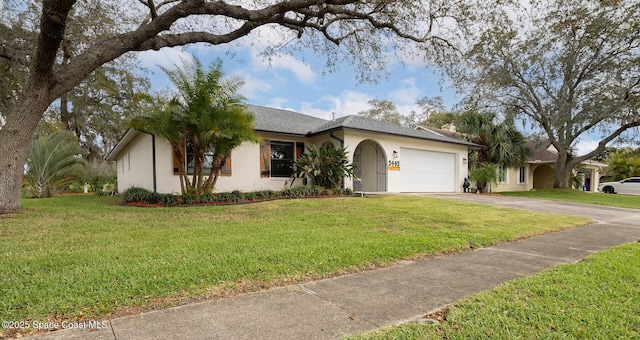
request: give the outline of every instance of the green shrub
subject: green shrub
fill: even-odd
[[[497,173],[498,167],[494,164],[484,164],[484,165],[472,169],[469,174],[470,179],[476,182],[476,188],[481,192],[487,192],[488,185],[492,183],[497,184],[498,177]]]
[[[345,148],[337,148],[332,142],[325,142],[318,149],[315,145],[311,145],[306,152],[302,154],[294,164],[292,178],[302,178],[303,184],[318,185],[324,188],[331,189],[342,186],[345,177],[353,178],[354,167],[352,163],[349,163],[349,159]]]
[[[212,193],[204,193],[199,196],[199,202],[202,203],[209,203],[217,201],[217,195]]]
[[[280,191],[280,197],[285,197],[289,198],[290,197],[294,197],[296,193],[295,192],[293,189],[289,188]]]
[[[246,192],[248,193],[244,193],[244,200],[248,201],[252,201],[256,199],[257,197],[256,192]]]
[[[125,202],[129,202],[148,201],[148,199],[151,194],[152,193],[148,190],[140,187],[132,187],[128,189],[123,193],[122,194],[122,200]]]
[[[88,174],[82,179],[84,183],[89,184],[89,190],[94,191],[98,193],[106,191],[115,191],[117,187],[117,174]],[[84,184],[82,184],[80,190],[84,190]]]
[[[144,201],[146,202],[144,203],[154,204],[163,203],[163,196],[165,195],[155,192],[149,192],[149,193]]]
[[[217,202],[224,203],[232,203],[264,199],[279,198],[295,198],[316,197],[322,195],[328,195],[333,192],[336,195],[349,195],[353,192],[349,189],[333,189],[333,191],[319,186],[297,186],[292,188],[288,188],[281,191],[265,190],[244,193],[238,190],[230,192],[206,193],[199,195],[192,193],[183,195],[167,194],[162,194],[138,187],[132,187],[126,190],[122,195],[123,202],[144,202],[150,204],[156,204],[160,203],[169,206],[173,206],[181,203],[188,205],[199,203],[213,203]]]
[[[188,193],[181,196],[183,205],[184,204],[188,204],[190,205],[195,203],[199,201],[199,196],[193,193]]]
[[[230,193],[230,202],[239,202],[244,200],[244,193],[238,190],[235,190]]]
[[[178,204],[179,202],[179,196],[172,194],[162,194],[160,198],[160,202],[158,203],[162,203],[168,206],[173,206]]]
[[[263,190],[255,192],[255,194],[256,198],[261,199],[268,199],[273,198],[277,196],[277,194],[275,191],[271,190]]]

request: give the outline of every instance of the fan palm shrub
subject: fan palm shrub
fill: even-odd
[[[61,189],[73,182],[78,180],[82,175],[82,171],[85,163],[81,155],[82,149],[75,135],[69,131],[62,131],[47,135],[40,136],[35,139],[29,152],[26,162],[26,171],[23,178],[23,184],[27,193],[33,197],[39,198],[52,196]]]
[[[301,155],[294,164],[292,178],[302,178],[303,185],[316,185],[328,189],[334,189],[342,187],[343,181],[345,177],[353,177],[354,165],[350,163],[347,155],[347,151],[343,148],[338,148],[332,143],[326,142],[318,148],[314,145],[311,145],[306,152]]]
[[[497,118],[495,114],[490,112],[480,113],[471,111],[463,113],[456,121],[457,130],[463,134],[467,140],[483,147],[470,151],[469,158],[470,178],[476,182],[477,189],[486,193],[489,183],[497,183],[497,172],[499,168],[519,167],[523,166],[530,151],[527,146],[525,137],[517,130],[513,122],[505,121],[497,123]]]

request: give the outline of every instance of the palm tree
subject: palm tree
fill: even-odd
[[[156,136],[163,138],[170,143],[174,156],[178,159],[186,159],[185,136],[185,128],[183,122],[183,117],[181,113],[171,109],[169,103],[161,98],[157,98],[151,113],[133,118],[130,124],[131,128]],[[181,187],[181,193],[184,195],[191,187],[191,183],[188,176],[184,162],[178,162],[179,172]]]
[[[496,169],[504,167],[518,167],[523,165],[531,151],[527,148],[525,137],[517,130],[512,122],[508,121],[496,123],[496,115],[492,113],[478,113],[470,111],[461,115],[457,120],[457,130],[465,135],[466,140],[484,147],[478,150],[472,150],[469,156],[470,178],[476,181],[481,191],[485,192],[488,184],[497,182],[497,173]]]
[[[247,110],[242,96],[237,92],[244,83],[240,78],[223,78],[221,61],[214,61],[208,70],[204,70],[200,61],[195,56],[191,62],[185,61],[173,70],[163,69],[177,89],[177,94],[158,112],[145,119],[134,120],[133,127],[164,137],[171,143],[175,156],[181,160],[187,159],[185,146],[187,141],[193,154],[193,174],[190,181],[184,163],[180,162],[179,171],[181,175],[182,193],[192,193],[196,195],[212,191],[231,151],[245,141],[260,142],[261,138],[254,131],[254,117]],[[210,155],[211,168],[209,173],[204,173],[205,155]]]
[[[23,183],[28,193],[34,197],[39,198],[52,196],[64,186],[79,179],[84,162],[81,156],[82,149],[75,135],[69,131],[61,131],[48,135],[39,136],[35,139],[29,152],[26,162],[26,166],[27,170],[23,178]]]

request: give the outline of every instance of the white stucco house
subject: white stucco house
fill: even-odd
[[[280,190],[291,185],[291,164],[311,144],[318,146],[327,141],[346,148],[348,155],[356,166],[356,179],[345,179],[345,187],[361,192],[461,192],[463,180],[468,174],[467,158],[469,149],[477,145],[427,131],[415,130],[352,115],[332,120],[326,120],[291,111],[259,106],[248,105],[248,109],[255,115],[255,131],[263,137],[264,144],[243,143],[233,151],[230,159],[218,180],[215,190],[219,192],[230,191]],[[180,184],[177,170],[178,164],[168,142],[160,138],[130,129],[110,152],[105,160],[117,162],[118,191],[122,192],[132,186],[142,187],[162,193],[180,193]],[[189,155],[183,162],[189,165]]]

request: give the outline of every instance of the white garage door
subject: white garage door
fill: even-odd
[[[401,147],[400,158],[401,192],[455,192],[455,154],[402,148]]]

